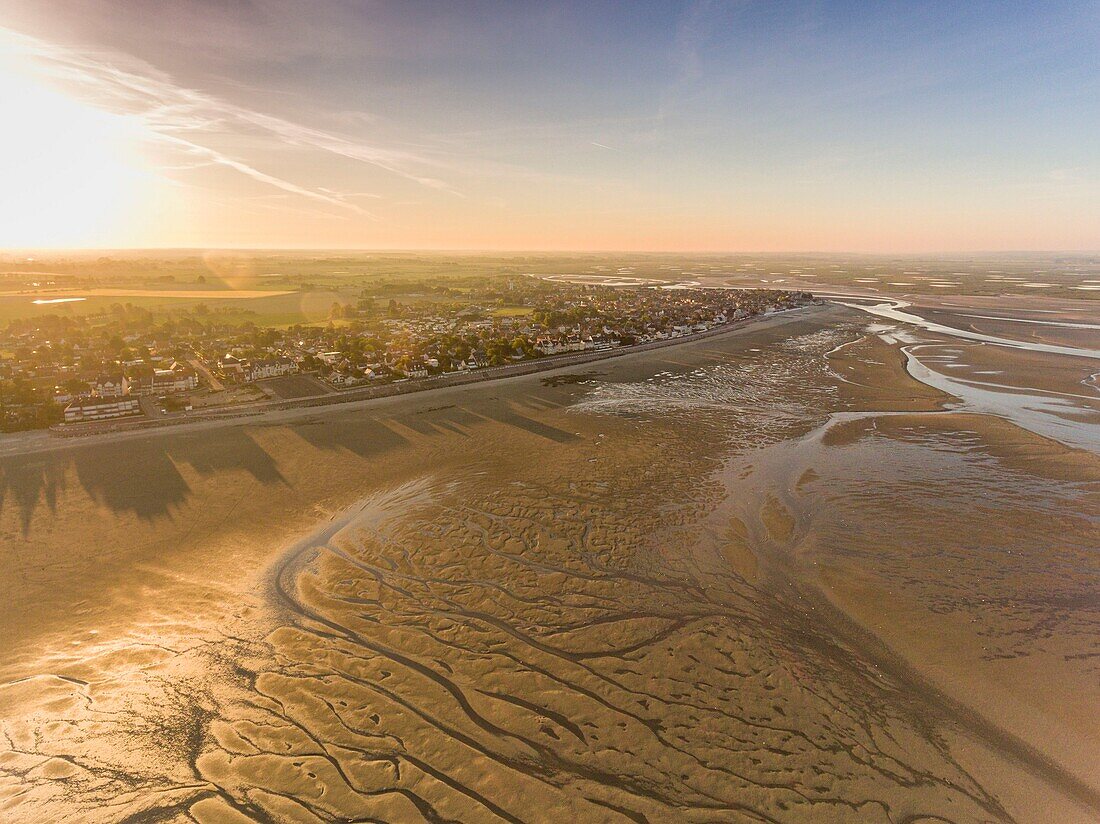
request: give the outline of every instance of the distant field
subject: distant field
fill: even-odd
[[[912,295],[1018,295],[1100,300],[1100,254],[1020,254],[936,256],[689,254],[515,254],[368,252],[146,252],[70,253],[26,259],[0,255],[0,325],[12,319],[50,314],[81,315],[104,313],[115,303],[128,303],[155,311],[190,310],[202,302],[224,322],[279,327],[330,322],[333,303],[353,304],[366,293],[382,306],[391,298],[403,304],[445,303],[454,299],[431,289],[443,285],[459,295],[486,277],[562,276],[623,284],[631,282],[696,282],[709,286],[840,291],[896,297]],[[529,307],[502,307],[492,311],[498,317],[526,315]],[[34,305],[35,299],[82,297],[86,300]]]
[[[0,324],[13,319],[50,315],[72,316],[101,314],[109,311],[112,305],[122,303],[157,311],[192,309],[202,303],[212,312],[233,310],[223,321],[250,321],[259,325],[280,326],[328,321],[333,302],[353,303],[358,292],[344,291],[294,292],[288,291],[253,292],[244,298],[240,292],[235,293],[212,290],[205,292],[169,291],[152,295],[135,293],[143,290],[105,290],[112,292],[128,292],[128,294],[90,294],[86,300],[60,303],[34,304],[35,294],[0,294]],[[45,298],[60,296],[56,294],[38,296]]]
[[[122,298],[141,297],[183,299],[248,299],[288,294],[290,290],[270,291],[218,289],[194,290],[175,289],[165,290],[114,288],[93,288],[91,289],[46,289],[11,291],[0,292],[0,297],[11,297],[16,296],[34,299],[47,299],[77,297],[118,297]]]

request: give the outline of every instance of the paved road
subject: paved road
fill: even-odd
[[[202,374],[213,391],[223,391],[225,387],[209,370],[198,358],[193,358],[188,361],[192,367]]]

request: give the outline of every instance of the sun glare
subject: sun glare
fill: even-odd
[[[70,98],[38,75],[34,57],[19,41],[0,33],[0,110],[3,114],[0,130],[0,246],[47,247],[110,245],[114,236],[137,211],[147,173],[142,167],[139,149],[139,128],[131,119],[104,111]]]

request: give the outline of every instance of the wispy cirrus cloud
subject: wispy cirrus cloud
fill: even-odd
[[[378,146],[274,116],[177,83],[171,76],[144,62],[122,54],[62,47],[0,27],[0,47],[30,62],[37,74],[63,87],[68,94],[99,109],[138,120],[148,137],[184,155],[185,161],[164,165],[166,171],[183,171],[215,164],[285,192],[369,217],[374,217],[354,200],[366,195],[362,192],[341,192],[263,168],[242,146],[264,151],[291,148],[370,166],[429,189],[459,194],[435,174],[445,166],[438,158],[395,148]]]
[[[334,191],[320,188],[315,190],[294,183],[284,179],[264,172],[246,163],[236,160],[210,148],[173,135],[162,134],[161,137],[177,145],[188,153],[207,159],[208,163],[227,167],[260,182],[293,194],[344,208],[371,219],[378,219],[374,215],[356,204],[349,202],[346,196]]]

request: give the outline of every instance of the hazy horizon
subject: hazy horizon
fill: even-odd
[[[874,251],[854,249],[823,250],[819,249],[783,249],[771,250],[749,249],[633,249],[527,248],[427,247],[251,246],[195,246],[16,247],[0,248],[0,256],[15,256],[25,254],[56,255],[68,254],[137,253],[164,254],[176,252],[194,254],[218,252],[268,254],[273,253],[326,253],[369,254],[392,253],[414,254],[506,255],[623,255],[683,257],[693,255],[716,256],[755,256],[776,258],[793,257],[842,258],[846,257],[934,259],[952,257],[982,258],[999,256],[1016,257],[1036,257],[1062,255],[1075,256],[1091,256],[1100,254],[1100,249],[950,249],[923,251],[900,250]]]

